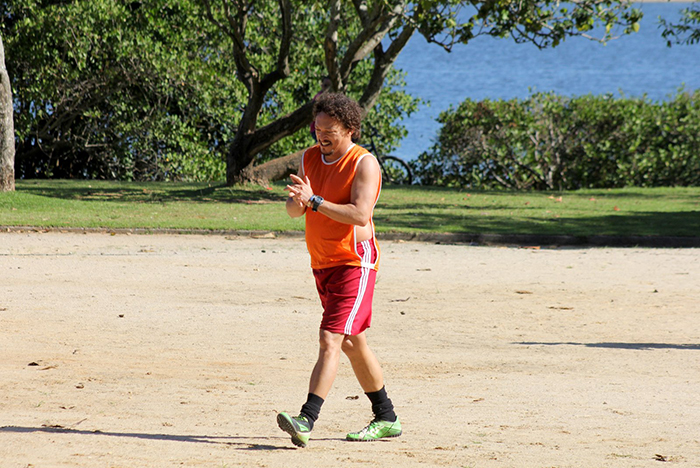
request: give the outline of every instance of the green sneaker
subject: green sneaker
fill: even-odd
[[[284,412],[282,412],[277,415],[277,421],[279,428],[291,435],[291,440],[294,445],[302,448],[306,446],[310,438],[311,426],[306,417],[301,416],[293,417]]]
[[[397,417],[396,422],[374,420],[367,426],[359,432],[348,433],[345,440],[352,441],[374,441],[383,438],[399,437],[402,433],[401,423]]]

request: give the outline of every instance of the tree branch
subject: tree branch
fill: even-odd
[[[293,32],[291,18],[291,6],[289,0],[279,0],[279,6],[281,11],[282,21],[282,35],[277,57],[277,66],[275,70],[267,74],[261,82],[261,93],[265,94],[276,82],[288,77],[290,73],[289,64],[289,57]]]
[[[308,125],[312,117],[313,105],[313,101],[310,101],[291,113],[274,121],[267,125],[257,129],[251,137],[250,144],[250,152],[254,155],[266,149],[278,141],[288,136],[293,134],[302,128]]]
[[[333,85],[333,89],[340,91],[345,90],[345,78],[341,74],[337,62],[338,27],[340,22],[341,0],[333,0],[331,6],[329,15],[330,17],[324,41],[325,63],[327,71]]]
[[[355,64],[363,59],[373,50],[377,47],[388,33],[395,25],[403,8],[403,5],[397,5],[391,12],[379,14],[367,22],[361,33],[351,42],[345,55],[341,67],[342,73],[348,75]]]
[[[249,61],[247,57],[247,48],[244,40],[248,14],[250,10],[250,6],[242,7],[237,5],[237,14],[234,16],[231,12],[230,6],[228,0],[223,0],[224,9],[223,13],[228,23],[228,28],[215,18],[211,6],[210,0],[203,0],[207,18],[225,34],[232,39],[234,60],[237,70],[237,77],[246,87],[249,93],[252,93],[255,86],[259,79],[259,72]]]

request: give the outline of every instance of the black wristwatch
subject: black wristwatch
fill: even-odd
[[[307,206],[312,208],[312,211],[317,212],[319,207],[323,204],[324,200],[321,196],[316,195],[312,195],[309,199],[307,205]]]

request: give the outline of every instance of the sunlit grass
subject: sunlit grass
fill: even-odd
[[[697,236],[700,231],[700,188],[676,188],[585,190],[559,193],[543,192],[476,191],[412,186],[406,187],[384,186],[374,215],[378,232],[576,235],[642,235]],[[0,225],[9,226],[146,229],[303,231],[303,219],[289,219],[284,208],[284,183],[277,183],[269,187],[252,186],[227,187],[223,184],[189,183],[135,183],[103,181],[21,180],[16,182],[16,191],[0,194]]]

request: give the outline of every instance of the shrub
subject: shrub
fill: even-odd
[[[670,101],[658,103],[649,101],[645,98],[614,98],[610,95],[567,98],[549,93],[537,93],[524,100],[473,101],[466,100],[455,109],[450,108],[437,119],[442,125],[435,145],[412,164],[415,174],[421,184],[463,187],[550,190],[564,190],[634,186],[691,186],[700,184],[700,90],[692,94],[681,91]]]

